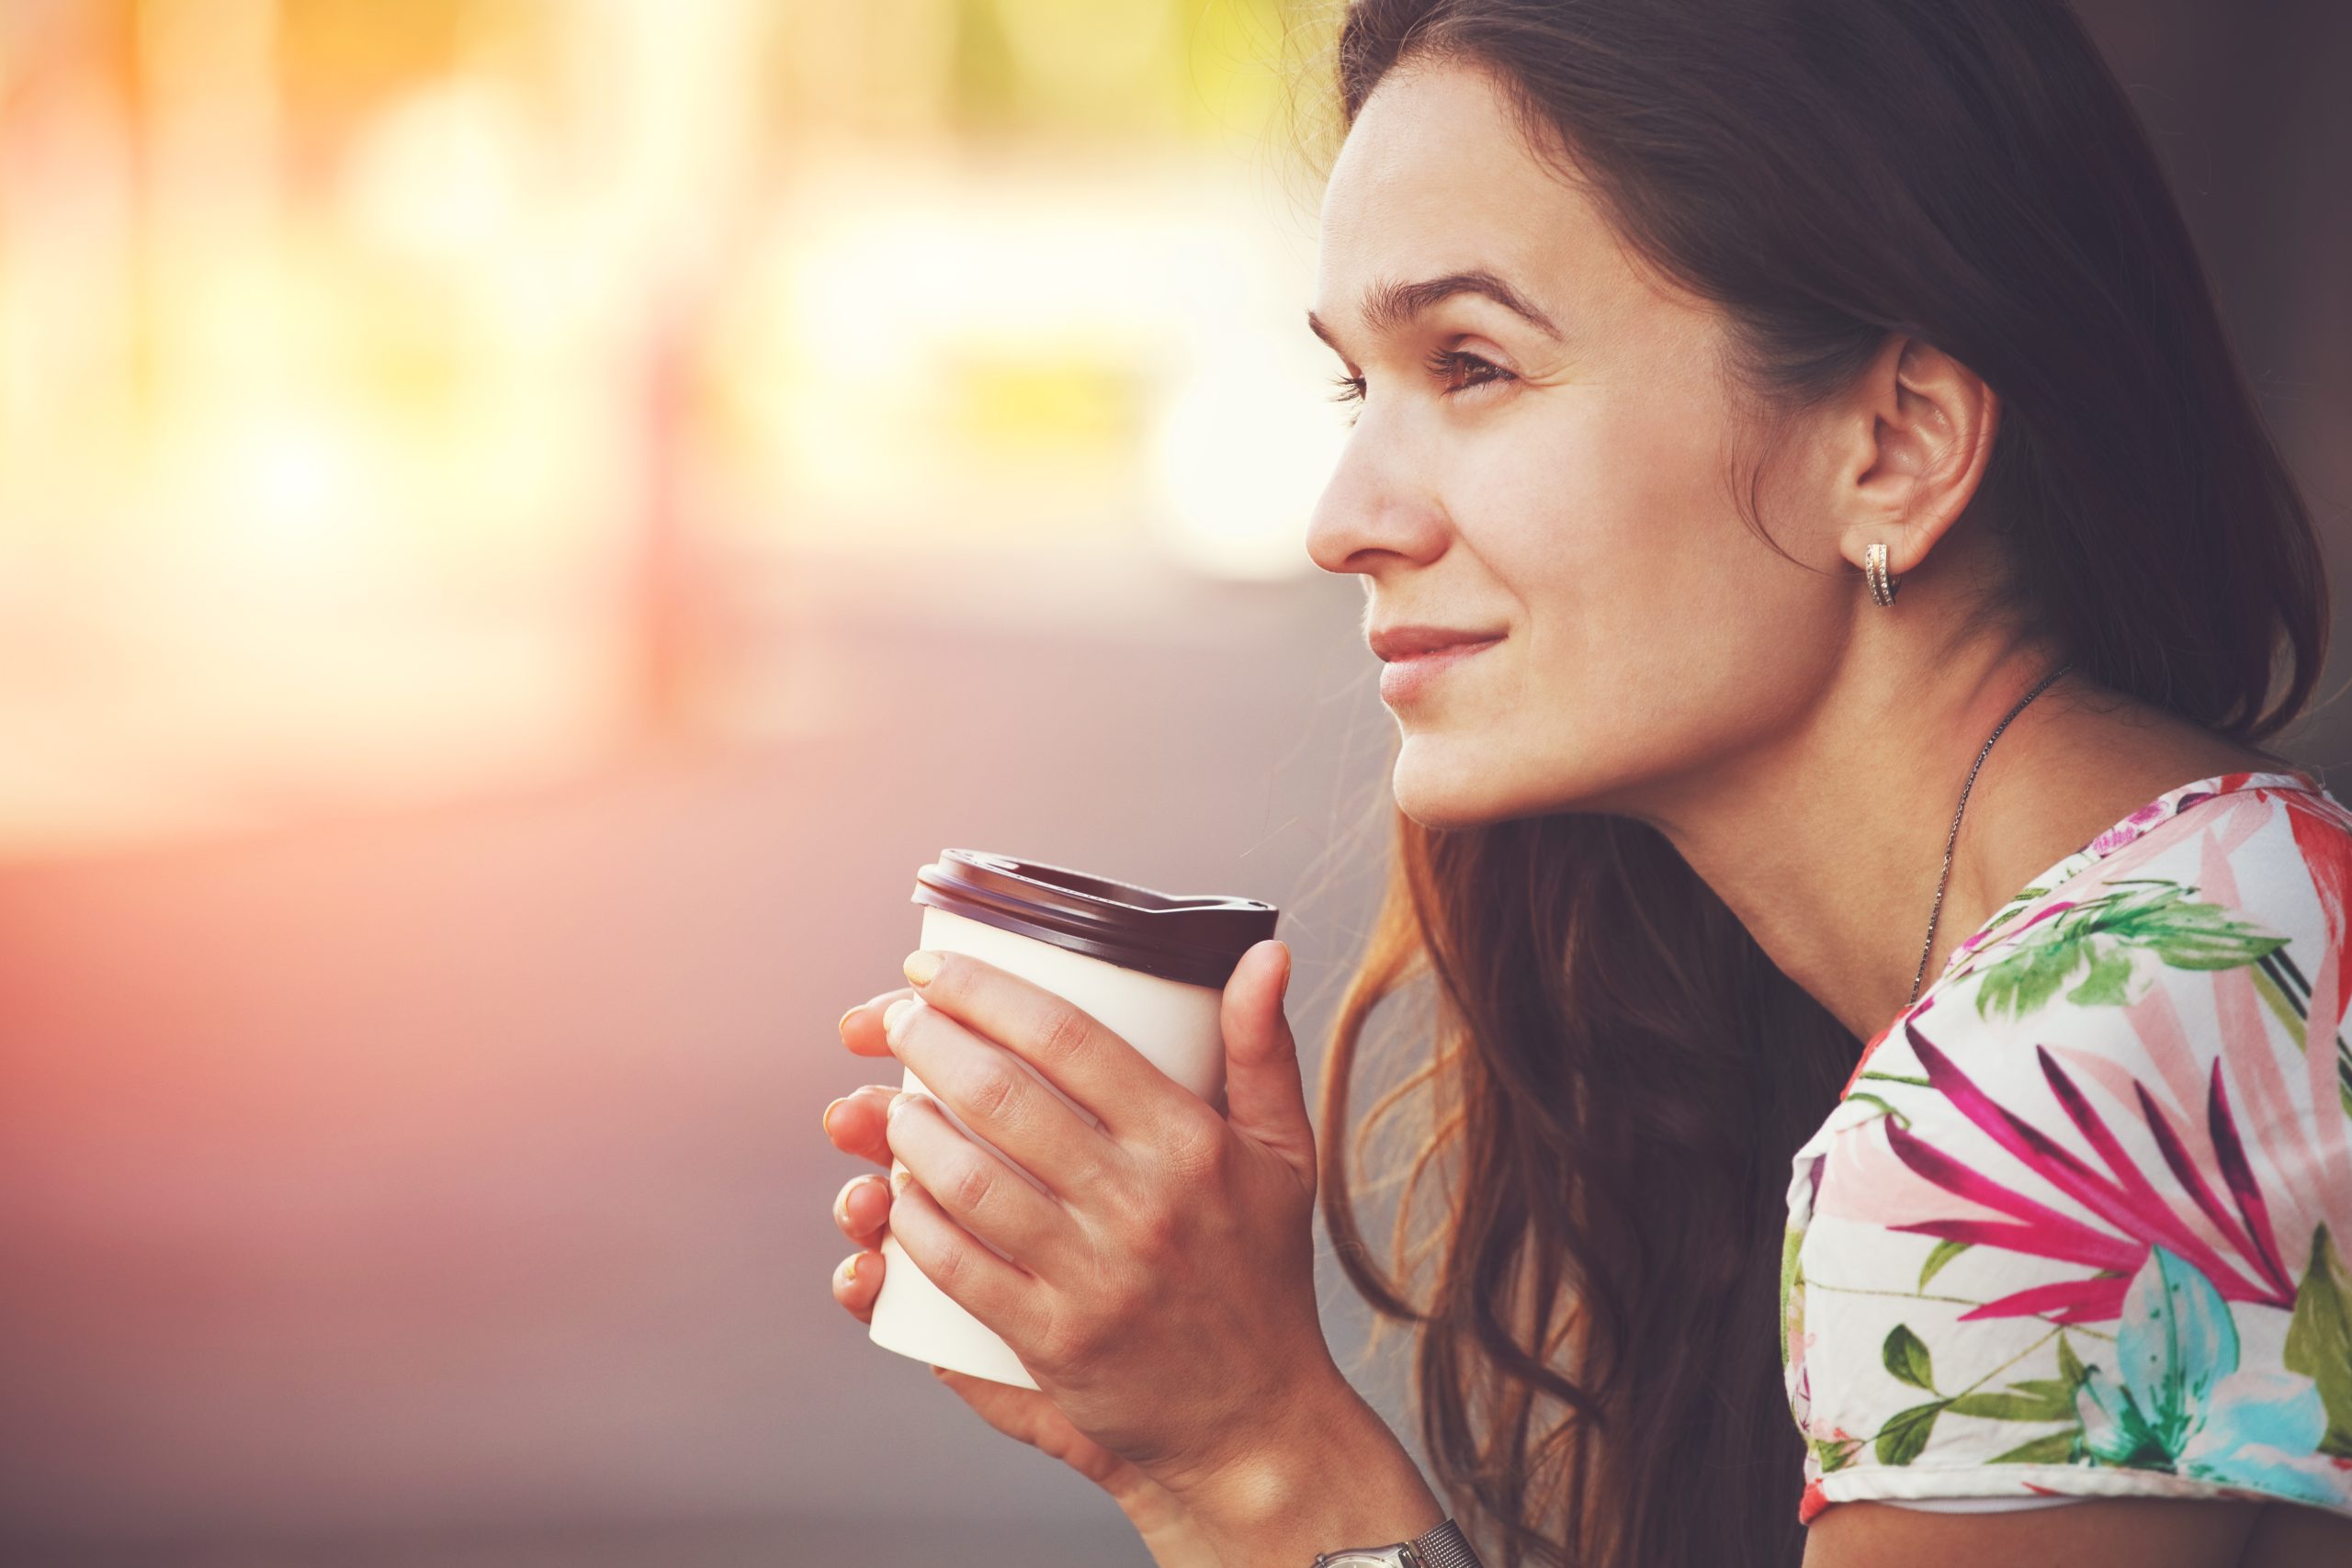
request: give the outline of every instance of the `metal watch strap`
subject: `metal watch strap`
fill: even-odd
[[[1480,1562],[1454,1520],[1448,1517],[1439,1526],[1412,1541],[1413,1551],[1423,1568],[1482,1568]]]
[[[1319,1565],[1338,1559],[1392,1554],[1399,1568],[1484,1568],[1455,1521],[1450,1517],[1436,1527],[1410,1541],[1385,1548],[1351,1548],[1318,1554],[1315,1562]]]

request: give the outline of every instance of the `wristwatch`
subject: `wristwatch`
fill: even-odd
[[[1317,1555],[1313,1568],[1483,1568],[1453,1518],[1450,1517],[1415,1540],[1385,1547],[1347,1549]]]

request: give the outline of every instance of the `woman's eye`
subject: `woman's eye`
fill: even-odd
[[[1478,355],[1453,350],[1441,350],[1431,355],[1427,361],[1430,372],[1441,378],[1442,397],[1478,387],[1515,380],[1517,377]],[[1360,404],[1364,400],[1366,387],[1364,377],[1335,377],[1331,401]],[[1464,375],[1473,378],[1457,383],[1455,378]],[[1348,423],[1355,423],[1352,415]]]
[[[1510,374],[1478,355],[1457,351],[1439,351],[1431,355],[1428,363],[1431,372],[1448,379],[1447,393],[1515,378]],[[1457,374],[1473,374],[1484,371],[1483,376],[1462,386],[1452,385],[1450,378]]]

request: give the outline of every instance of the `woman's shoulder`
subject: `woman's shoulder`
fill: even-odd
[[[1791,1400],[1809,1440],[1807,1516],[1845,1498],[2058,1495],[2238,1495],[2297,1500],[2352,1513],[2352,1051],[2345,1043],[2352,814],[2314,784],[2271,786],[2245,774],[2085,849],[2052,887],[2030,890],[1876,1043],[1835,1112],[1796,1157],[1782,1280]]]
[[[2342,1019],[2348,900],[2352,902],[2352,812],[2303,774],[2232,774],[2170,791],[2062,861],[2017,894],[1959,949],[1937,983],[1872,1043],[1849,1086],[1922,1076],[1913,1040],[1923,1035],[1996,1070],[2039,1075],[2030,1045],[2060,1035],[2136,1060],[2173,1043],[2209,1053],[2300,1043],[2317,986],[2320,1009]],[[2249,986],[2276,1030],[2255,1030],[2242,1005]]]

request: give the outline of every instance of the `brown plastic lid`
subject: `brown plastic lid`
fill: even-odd
[[[1250,945],[1273,935],[1279,910],[1271,904],[1235,897],[1170,895],[1059,867],[985,852],[947,848],[935,863],[920,868],[911,900],[1125,967],[1190,984],[1222,988]]]

